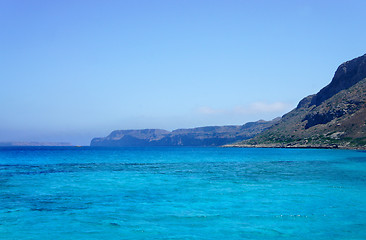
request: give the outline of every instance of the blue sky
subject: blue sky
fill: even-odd
[[[240,124],[261,119],[268,120],[282,115],[293,108],[305,96],[315,93],[330,82],[336,68],[341,63],[366,53],[364,23],[365,1],[230,1],[201,0],[188,1],[69,1],[1,0],[0,5],[0,82],[0,141],[66,141],[76,144],[88,145],[92,137],[108,135],[113,129],[158,128],[170,129],[214,125]]]

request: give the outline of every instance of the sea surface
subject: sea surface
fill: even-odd
[[[49,239],[56,240],[78,239],[222,239],[331,239],[366,240],[366,152],[347,150],[285,149],[194,148],[182,147],[129,148],[49,147],[12,147],[0,149],[0,239]]]

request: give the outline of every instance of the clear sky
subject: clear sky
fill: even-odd
[[[76,144],[88,145],[92,137],[105,136],[115,129],[160,128],[168,130],[209,125],[241,124],[260,119],[268,120],[282,115],[293,108],[303,97],[315,93],[330,82],[337,67],[341,63],[366,53],[366,40],[365,22],[366,0],[296,1],[259,1],[205,0],[130,1],[68,0],[51,1],[22,0],[0,0],[0,141],[66,141]]]

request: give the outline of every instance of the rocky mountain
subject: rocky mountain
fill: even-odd
[[[243,125],[221,126],[213,126],[184,129],[178,129],[170,132],[165,130],[159,129],[127,130],[116,130],[106,137],[102,138],[94,138],[91,142],[90,146],[99,147],[112,147],[135,146],[218,146],[243,140],[248,139],[258,134],[267,129],[280,120],[277,118],[271,121],[265,121],[261,120],[256,122],[250,122]]]
[[[311,95],[301,100],[296,108],[283,116],[281,120],[269,129],[249,140],[244,141],[228,146],[245,147],[308,147],[331,148],[345,148],[366,149],[366,54],[362,56],[346,62],[340,65],[336,71],[331,83],[322,89],[316,95]]]

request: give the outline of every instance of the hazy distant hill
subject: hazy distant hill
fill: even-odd
[[[73,146],[69,143],[65,142],[0,142],[0,147],[9,146]]]
[[[344,63],[339,66],[330,84],[325,87],[316,94],[307,97],[300,101],[297,108],[283,116],[281,120],[271,128],[251,139],[230,146],[247,147],[295,147],[358,148],[366,148],[366,53],[365,55]]]
[[[112,132],[109,136],[102,138],[94,138],[91,142],[91,146],[119,147],[126,146],[218,146],[239,141],[250,138],[269,128],[275,123],[279,121],[279,118],[269,121],[265,121],[261,120],[256,122],[250,122],[243,125],[223,126],[214,126],[185,129],[178,129],[171,132],[166,130],[156,129],[130,130],[117,130]]]

